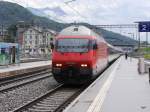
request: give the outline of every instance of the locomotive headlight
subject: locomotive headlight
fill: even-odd
[[[81,64],[81,67],[87,67],[87,64]]]
[[[56,67],[61,67],[63,65],[61,64],[56,64]]]

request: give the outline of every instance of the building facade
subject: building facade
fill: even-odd
[[[8,34],[8,30],[4,28],[0,27],[0,42],[6,41],[4,40],[7,38]]]
[[[52,40],[53,42],[53,38],[54,38],[56,34],[55,31],[49,30],[51,29],[47,29],[43,28],[45,29],[38,27],[29,27],[31,28],[26,28],[28,29],[24,30],[23,34],[21,47],[22,51],[23,54],[35,56],[42,56],[47,55],[50,51],[50,44]]]

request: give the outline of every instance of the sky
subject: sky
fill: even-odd
[[[67,15],[68,16],[60,17],[63,21],[69,22],[76,21],[82,21],[87,22],[93,24],[117,24],[134,23],[135,21],[148,20],[149,20],[150,16],[149,9],[150,11],[150,0],[76,0],[72,2],[71,2],[67,5],[64,3],[71,0],[4,0],[7,1],[14,2],[19,4],[25,7],[41,8],[50,7],[60,7]],[[80,13],[81,14],[76,13],[74,10],[74,9]]]
[[[103,25],[106,24],[131,24],[137,21],[148,21],[150,17],[150,11],[149,13],[150,7],[150,0],[74,0],[74,1],[67,4],[67,5],[64,3],[72,0],[4,0],[2,1],[7,1],[17,3],[25,7],[40,8],[47,8],[45,7],[53,8],[57,7],[61,8],[61,10],[65,12],[65,15],[57,16],[59,15],[51,15],[54,16],[64,22],[75,22],[73,21],[80,22],[87,22],[91,24]],[[123,33],[127,32],[126,36],[129,33],[135,33],[135,31],[133,29],[132,32],[124,30]]]

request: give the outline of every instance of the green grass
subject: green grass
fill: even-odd
[[[138,51],[143,52],[149,52],[150,54],[150,48],[140,48],[140,50]]]
[[[144,58],[150,60],[150,54],[146,54],[145,53]]]
[[[150,60],[150,47],[147,48],[145,47],[141,48],[136,52],[139,54],[145,58],[145,59]]]

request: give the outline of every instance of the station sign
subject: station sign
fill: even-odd
[[[150,22],[139,22],[138,28],[139,32],[150,32]]]

